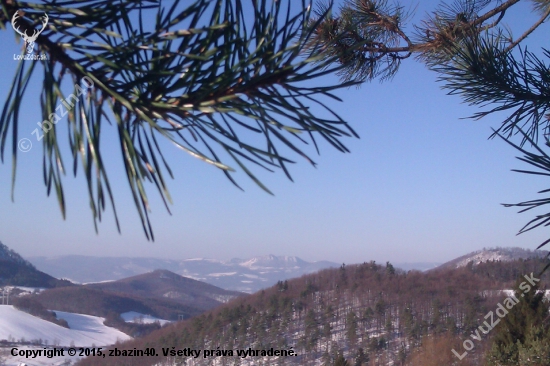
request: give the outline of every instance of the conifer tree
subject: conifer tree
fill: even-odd
[[[370,360],[368,353],[365,353],[363,348],[361,347],[359,347],[354,362],[354,366],[366,366]]]
[[[348,361],[344,358],[342,351],[340,351],[339,350],[338,355],[335,360],[333,365],[336,366],[347,366],[349,365]]]
[[[518,290],[515,291],[515,298],[519,301],[501,320],[495,327],[492,348],[487,356],[487,363],[492,366],[532,365],[537,364],[546,365],[550,363],[550,352],[548,347],[550,340],[549,304],[544,295],[544,291],[538,291],[540,287],[536,286],[526,292]]]
[[[354,311],[349,311],[346,317],[346,333],[347,339],[349,343],[349,347],[355,347],[357,340],[357,317]]]
[[[305,348],[307,352],[311,351],[316,344],[319,339],[320,335],[318,324],[314,310],[310,309],[307,313],[304,323],[305,332],[304,333],[304,338]]]
[[[520,365],[527,365],[542,366],[550,364],[550,331],[548,321],[542,323],[544,324],[534,326],[527,334],[525,341],[523,344],[518,345],[518,360]]]
[[[393,265],[388,261],[386,263],[386,273],[390,275],[396,274],[395,273],[395,269]]]

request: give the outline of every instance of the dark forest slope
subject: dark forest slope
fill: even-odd
[[[151,272],[115,281],[105,282],[86,285],[86,287],[117,293],[145,298],[169,299],[190,306],[206,310],[211,309],[238,296],[244,295],[243,293],[232,291],[228,291],[206,283],[189,278],[183,277],[167,270],[156,270]]]
[[[71,285],[70,281],[59,280],[43,272],[37,270],[33,265],[18,254],[0,242],[0,286],[17,286],[30,287],[49,288],[67,286]]]

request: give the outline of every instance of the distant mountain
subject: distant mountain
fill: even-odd
[[[504,248],[499,247],[495,248],[491,248],[475,251],[447,262],[436,268],[439,269],[447,269],[458,268],[467,266],[470,261],[475,265],[489,261],[500,261],[507,262],[520,259],[539,258],[545,257],[548,253],[548,251],[539,250],[533,251],[517,247]]]
[[[407,262],[405,263],[392,263],[392,264],[395,268],[399,268],[406,271],[414,270],[425,271],[436,268],[442,264],[441,262]]]
[[[59,280],[45,273],[38,270],[29,262],[22,257],[17,253],[0,242],[0,286],[13,286],[36,287],[49,288],[67,286],[71,285],[70,281]]]
[[[223,261],[211,259],[194,259],[172,260],[152,258],[110,257],[97,257],[72,255],[56,257],[34,257],[28,258],[36,267],[55,276],[71,279],[76,282],[84,283],[116,280],[141,274],[158,269],[163,269],[228,290],[252,293],[264,288],[270,287],[279,281],[297,277],[331,267],[339,267],[340,264],[328,261],[308,262],[297,257],[268,255],[244,259],[234,259],[227,261]]]
[[[192,279],[181,276],[167,270],[155,270],[155,271],[115,281],[90,284],[85,286],[115,293],[119,293],[136,297],[146,298],[169,299],[190,306],[206,310],[217,306],[239,296],[243,295],[243,293],[234,291],[228,291],[212,285]]]

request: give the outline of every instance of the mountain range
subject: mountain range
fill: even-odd
[[[309,262],[295,256],[279,256],[271,255],[259,256],[246,259],[235,258],[230,260],[222,260],[203,258],[177,260],[173,259],[118,257],[101,257],[74,255],[52,257],[29,257],[28,260],[37,268],[58,278],[65,278],[78,283],[87,283],[117,280],[153,271],[159,269],[163,269],[228,290],[251,293],[270,287],[280,281],[295,278],[327,268],[338,268],[341,264],[329,261]],[[447,268],[464,266],[471,261],[475,264],[489,260],[514,260],[520,258],[542,257],[548,253],[544,251],[535,252],[520,248],[489,248],[470,253],[442,264],[438,262],[394,263],[394,267],[407,271],[412,270],[428,271],[437,268]]]
[[[164,269],[188,278],[204,282],[228,290],[252,293],[271,286],[280,281],[297,277],[331,267],[340,267],[338,263],[328,261],[308,262],[294,256],[281,256],[269,255],[243,259],[236,258],[226,261],[205,258],[176,260],[151,258],[109,257],[99,257],[72,255],[53,257],[30,257],[29,261],[41,270],[59,278],[65,278],[78,283],[100,282],[120,279],[138,275],[160,269]]]

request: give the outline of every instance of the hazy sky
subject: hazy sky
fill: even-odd
[[[64,181],[69,216],[63,221],[55,196],[47,198],[42,176],[42,146],[31,133],[40,119],[39,97],[41,80],[38,71],[28,90],[19,129],[19,138],[28,137],[34,145],[30,152],[19,154],[15,200],[11,203],[11,150],[0,169],[0,241],[24,256],[81,254],[104,256],[147,256],[178,259],[197,257],[224,259],[269,254],[298,256],[306,260],[325,260],[354,263],[372,260],[398,262],[445,261],[483,247],[516,246],[534,249],[548,234],[544,229],[518,236],[517,232],[533,215],[499,205],[537,198],[536,192],[549,187],[543,177],[521,175],[509,169],[527,167],[515,158],[517,152],[499,139],[487,140],[492,127],[497,127],[503,119],[496,116],[478,121],[463,118],[479,111],[441,90],[435,74],[413,59],[404,62],[400,71],[392,81],[381,84],[376,82],[337,92],[343,103],[330,102],[330,106],[352,125],[362,138],[344,140],[352,154],[342,154],[321,143],[321,156],[315,156],[318,167],[314,168],[304,161],[292,167],[293,184],[280,172],[259,175],[276,196],[267,195],[240,172],[234,175],[246,192],[239,191],[216,169],[189,156],[174,147],[166,149],[176,178],[168,182],[174,203],[171,216],[167,214],[158,195],[151,189],[152,219],[156,242],[145,240],[122,170],[121,156],[112,140],[106,139],[104,154],[108,159],[109,175],[114,186],[122,233],[117,233],[110,209],[95,233],[82,172],[75,178],[69,173]],[[0,101],[4,104],[17,64],[12,55],[20,53],[21,45],[16,43],[13,31],[0,31],[0,68],[3,74],[0,89]],[[527,11],[508,19],[518,30],[526,28],[535,17]],[[547,24],[528,40],[533,50],[547,45]],[[437,3],[426,1],[417,10],[417,19]],[[320,82],[335,83],[336,77],[328,77]],[[72,161],[67,153],[65,164],[70,167]],[[104,131],[115,135],[113,127]]]

